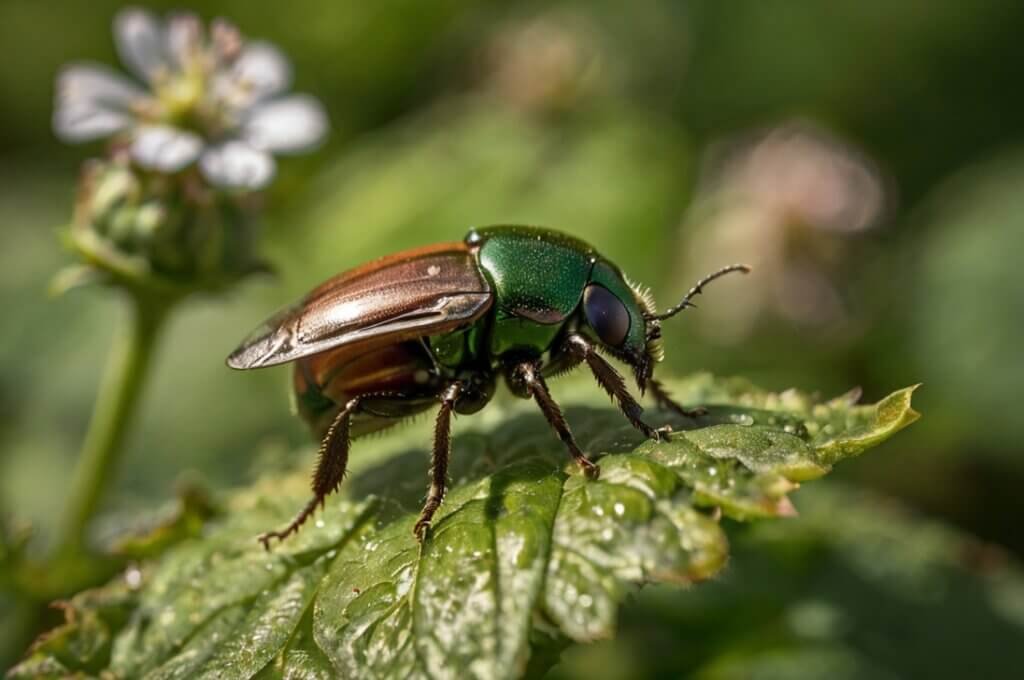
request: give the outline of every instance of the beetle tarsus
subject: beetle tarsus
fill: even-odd
[[[416,538],[417,542],[422,543],[424,542],[426,535],[431,525],[431,520],[420,518],[414,526],[413,533]]]
[[[265,532],[258,537],[258,541],[262,544],[265,550],[270,551],[271,547],[271,542],[274,538],[281,542],[291,535],[297,533],[306,520],[314,513],[318,504],[322,505],[324,499],[320,497],[315,497],[309,501],[303,509],[292,521],[289,525],[282,530]]]
[[[464,389],[461,383],[451,383],[442,395],[440,408],[435,423],[435,432],[431,471],[431,482],[426,501],[422,509],[418,520],[414,526],[413,533],[419,542],[422,543],[430,526],[433,516],[442,503],[446,491],[448,466],[450,454],[450,442],[451,416],[457,402]]]
[[[597,480],[600,476],[600,467],[595,463],[584,456],[582,457],[578,457],[574,456],[574,459],[577,464],[586,478],[592,480]]]
[[[282,541],[292,534],[297,533],[306,520],[315,512],[318,506],[323,510],[325,506],[326,496],[335,491],[340,484],[346,471],[350,441],[350,417],[359,404],[359,397],[352,399],[338,412],[321,443],[317,465],[312,478],[313,497],[285,529],[278,531],[265,532],[257,538],[269,551],[271,538]]]
[[[648,383],[650,392],[654,398],[657,405],[661,408],[675,413],[685,418],[692,419],[698,418],[707,415],[708,411],[703,407],[698,407],[688,408],[681,405],[673,399],[661,382],[652,378]]]
[[[643,409],[630,393],[623,378],[614,367],[605,360],[588,340],[575,332],[567,337],[563,349],[571,355],[576,362],[586,362],[596,381],[613,400],[632,426],[649,438],[657,441],[668,440],[671,431],[670,427],[655,428],[646,423],[641,417]]]

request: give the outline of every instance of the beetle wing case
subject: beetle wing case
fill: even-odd
[[[470,248],[462,243],[447,243],[401,252],[369,263],[343,273],[327,281],[307,295],[302,301],[277,313],[249,335],[227,359],[228,366],[238,369],[249,369],[280,364],[351,343],[389,344],[426,335],[439,334],[473,322],[487,312],[493,302],[494,295],[479,269]]]

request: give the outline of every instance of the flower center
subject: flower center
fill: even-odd
[[[165,79],[155,86],[157,97],[168,119],[174,122],[179,122],[190,117],[197,107],[202,98],[205,84],[204,79],[197,73],[191,74],[176,74]]]

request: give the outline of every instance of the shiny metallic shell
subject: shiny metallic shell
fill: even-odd
[[[358,345],[361,349],[392,344],[419,337],[444,333],[469,324],[483,316],[493,304],[494,294],[479,270],[471,246],[460,242],[440,244],[404,251],[368,263],[334,277],[312,291],[300,302],[275,314],[246,338],[227,360],[228,366],[238,369],[249,369],[280,364],[347,345]]]

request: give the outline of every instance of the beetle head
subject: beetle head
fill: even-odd
[[[662,359],[660,336],[660,331],[653,333],[647,316],[655,313],[653,300],[646,290],[633,283],[615,267],[606,261],[597,260],[591,273],[590,281],[584,291],[582,305],[584,322],[602,350],[618,359],[632,368],[640,392],[644,391],[655,364]],[[655,321],[654,328],[660,327],[659,322]]]
[[[664,358],[661,322],[677,314],[688,307],[695,307],[691,299],[701,293],[707,283],[732,272],[750,272],[747,265],[729,265],[703,278],[686,294],[679,304],[661,313],[656,312],[654,300],[648,289],[631,281],[610,264],[599,260],[595,264],[590,281],[583,293],[583,317],[591,333],[597,340],[602,349],[631,367],[634,373],[639,391],[643,393],[653,373],[654,366]]]

